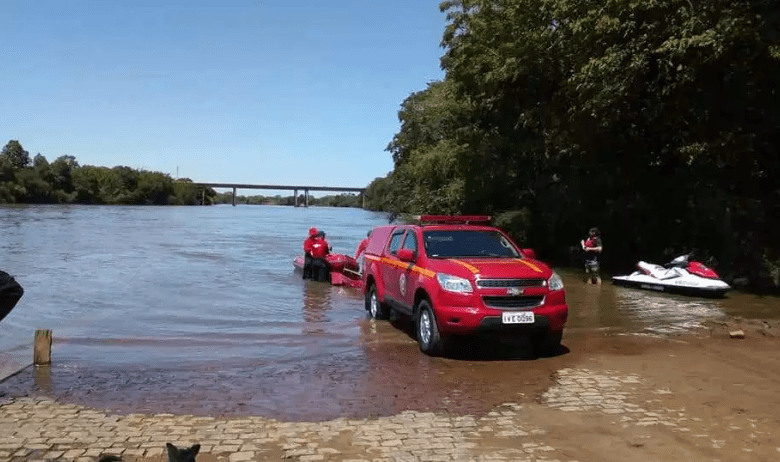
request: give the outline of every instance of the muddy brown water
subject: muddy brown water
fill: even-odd
[[[638,347],[621,334],[666,335],[688,332],[706,321],[732,316],[778,318],[778,300],[733,292],[725,299],[711,300],[661,294],[604,284],[600,287],[581,283],[579,270],[559,269],[566,284],[570,315],[560,355],[535,359],[523,344],[512,347],[466,340],[459,343],[450,358],[431,358],[420,353],[406,318],[376,322],[366,318],[361,292],[300,279],[291,264],[310,225],[325,229],[335,252],[351,253],[370,227],[386,223],[386,216],[360,210],[253,206],[196,208],[94,207],[40,207],[0,208],[0,262],[25,286],[26,296],[0,326],[0,357],[29,363],[32,334],[37,327],[54,330],[53,365],[45,368],[28,368],[0,384],[0,396],[48,395],[64,401],[125,413],[181,413],[216,416],[257,415],[296,421],[395,414],[406,409],[480,414],[505,401],[533,400],[548,387],[556,371],[606,349],[631,355]]]

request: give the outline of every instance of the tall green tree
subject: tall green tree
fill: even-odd
[[[429,82],[427,89],[412,94],[404,101],[398,114],[401,128],[387,148],[393,157],[395,168],[389,188],[385,188],[384,208],[397,212],[408,212],[412,211],[450,213],[459,210],[462,206],[465,182],[459,155],[461,149],[457,140],[457,132],[460,128],[469,103],[456,97],[457,90],[452,81]],[[376,197],[375,191],[366,191],[372,198]]]
[[[614,259],[659,258],[695,248],[727,262],[724,270],[738,275],[759,267],[756,279],[770,281],[780,261],[779,247],[771,237],[780,231],[778,172],[779,110],[780,14],[776,3],[766,0],[692,2],[685,0],[658,0],[650,2],[627,0],[450,0],[440,4],[449,21],[443,35],[445,83],[458,110],[435,115],[448,123],[439,144],[432,142],[439,126],[409,112],[406,104],[428,96],[430,88],[409,97],[398,116],[403,123],[390,148],[396,168],[387,178],[391,198],[413,212],[433,208],[446,211],[442,190],[425,185],[437,176],[425,168],[434,162],[445,179],[462,190],[461,201],[452,207],[464,212],[489,212],[516,209],[512,221],[531,227],[527,237],[551,254],[578,240],[581,230],[597,224],[614,236],[631,236],[611,243]],[[455,172],[446,172],[442,162],[425,160],[454,158]]]
[[[31,162],[29,154],[21,145],[18,140],[10,140],[3,148],[0,154],[0,164],[5,164],[16,170],[28,166]]]

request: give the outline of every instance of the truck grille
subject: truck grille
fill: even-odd
[[[509,309],[532,308],[541,305],[545,296],[484,296],[483,301],[485,305],[491,308],[502,309]]]
[[[533,279],[483,279],[477,280],[477,286],[480,288],[502,288],[525,287],[545,286],[545,280],[540,278]]]

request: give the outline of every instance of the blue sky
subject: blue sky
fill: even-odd
[[[439,12],[437,0],[396,0],[388,3],[359,0],[306,1],[284,0],[93,0],[4,0],[0,13],[3,35],[0,59],[4,67],[0,81],[3,108],[0,114],[0,144],[16,138],[31,155],[42,154],[50,161],[62,155],[73,155],[81,165],[115,166],[122,165],[167,173],[199,181],[361,187],[393,170],[391,155],[384,150],[399,128],[398,108],[409,94],[444,76],[439,64],[445,15]],[[243,194],[268,194],[244,190]]]

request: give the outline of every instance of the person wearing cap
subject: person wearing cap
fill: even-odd
[[[9,274],[1,270],[0,271],[0,322],[12,310],[23,295],[24,291],[20,284]]]
[[[599,273],[599,258],[602,251],[602,242],[598,228],[593,227],[589,231],[589,235],[587,239],[581,241],[582,248],[585,252],[585,272],[586,274],[585,281],[600,285],[601,281]]]
[[[326,258],[330,250],[328,243],[325,238],[325,231],[319,231],[313,241],[311,250],[312,260],[312,279],[322,282],[328,282],[328,266]]]
[[[312,278],[312,250],[315,239],[318,237],[319,231],[315,227],[311,227],[308,233],[308,237],[304,240],[303,247],[305,255],[304,256],[304,264],[302,272],[303,279]]]

